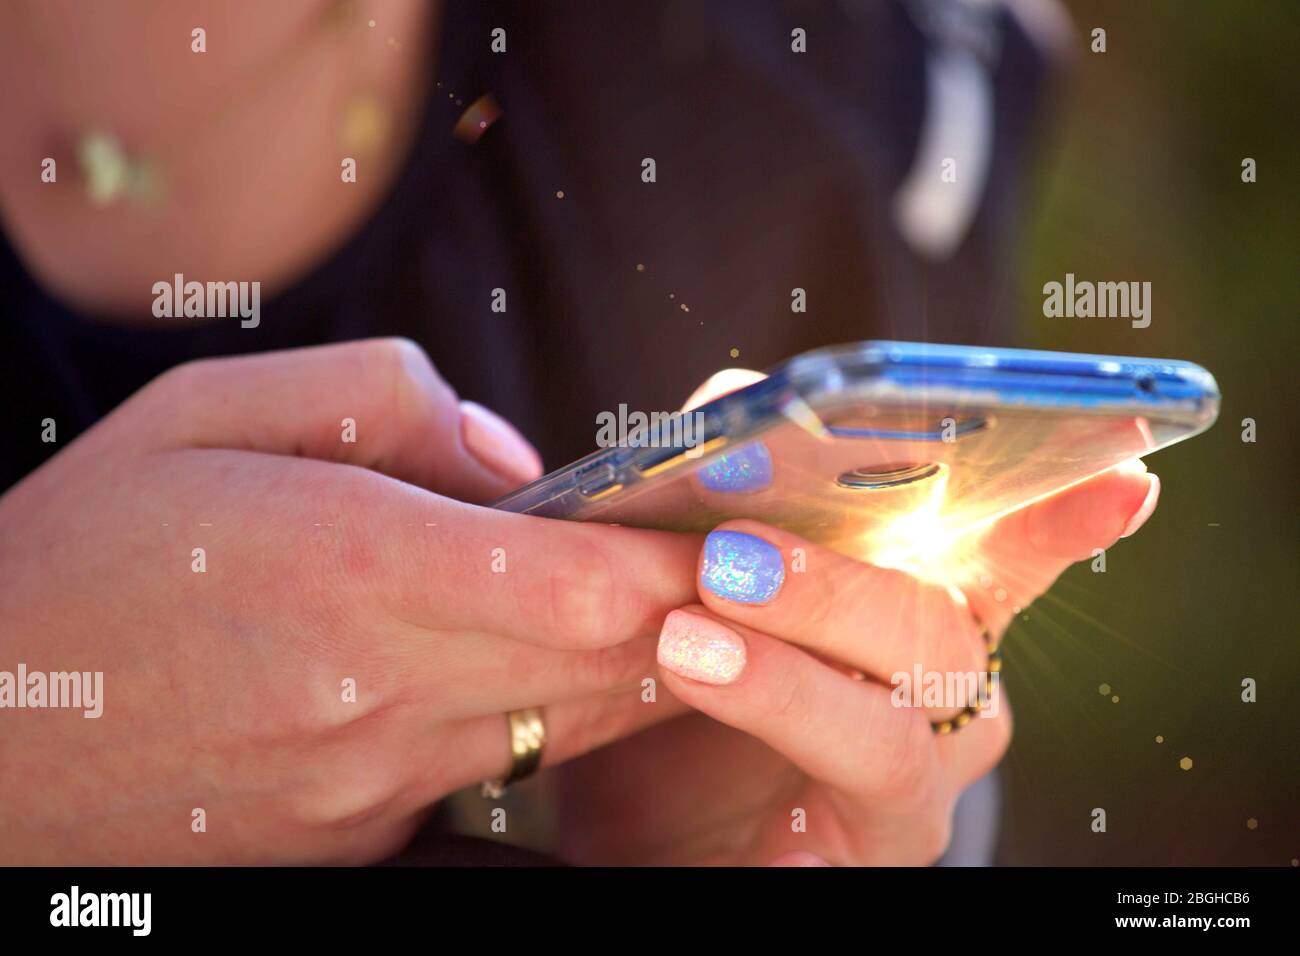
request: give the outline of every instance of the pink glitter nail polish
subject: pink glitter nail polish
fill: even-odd
[[[658,647],[658,661],[664,667],[681,676],[704,683],[718,685],[730,684],[738,678],[746,666],[746,647],[743,639],[729,628],[709,618],[676,609],[666,617],[660,636]]]

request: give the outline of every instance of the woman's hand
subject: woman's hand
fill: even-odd
[[[974,554],[955,569],[965,596],[897,571],[864,565],[768,526],[746,521],[728,522],[708,537],[699,563],[699,601],[667,616],[658,650],[663,684],[676,699],[721,723],[694,717],[673,721],[575,762],[565,775],[565,851],[577,860],[762,864],[823,860],[836,865],[933,863],[948,845],[954,803],[963,790],[997,764],[1011,739],[1011,718],[1004,693],[956,734],[935,735],[930,723],[954,716],[965,699],[934,708],[901,706],[890,688],[897,673],[979,674],[986,669],[987,652],[975,615],[999,638],[1017,608],[1027,606],[1071,563],[1134,532],[1154,509],[1160,483],[1138,463],[1133,469],[1113,470],[1007,517],[987,531]],[[804,548],[806,571],[791,571],[793,548]]]
[[[667,611],[692,599],[697,537],[541,520],[478,508],[423,489],[473,501],[493,497],[537,474],[539,463],[524,441],[488,412],[460,404],[417,347],[387,340],[185,365],[161,377],[0,499],[0,671],[103,673],[101,717],[86,720],[81,709],[0,709],[0,863],[369,862],[399,848],[418,825],[422,808],[457,788],[504,773],[510,762],[505,711],[547,705],[547,762],[563,760],[651,722],[667,712],[643,705],[634,691],[654,666],[655,636]]]

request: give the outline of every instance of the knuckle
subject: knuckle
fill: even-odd
[[[413,398],[421,407],[434,397],[454,397],[449,386],[441,379],[428,355],[419,344],[408,338],[395,337],[377,340],[370,344],[373,354],[369,359],[375,362],[380,372],[399,391],[399,397],[406,400],[401,407],[409,407]]]
[[[806,579],[809,585],[807,602],[801,611],[802,620],[800,626],[806,636],[807,645],[815,649],[823,649],[831,645],[834,631],[832,624],[832,615],[837,609],[836,599],[838,588],[829,569],[823,569],[818,572],[807,574]]]
[[[1040,506],[1030,506],[1004,519],[1010,522],[1012,538],[1021,542],[1028,555],[1034,558],[1051,560],[1059,557],[1054,546],[1054,537],[1052,524],[1047,518],[1047,510]]]
[[[369,343],[370,352],[365,361],[374,363],[368,370],[370,376],[378,376],[378,388],[387,390],[386,412],[401,431],[419,435],[432,435],[450,430],[459,415],[456,393],[440,376],[425,351],[414,341],[404,338],[386,338]]]
[[[542,610],[544,629],[560,646],[577,649],[596,647],[613,642],[607,635],[619,632],[619,592],[614,572],[607,557],[597,546],[587,546],[576,549],[561,562],[550,563],[543,577],[543,596],[538,605]]]
[[[339,720],[334,716],[331,726],[323,732],[316,724],[310,775],[288,796],[290,816],[297,822],[311,826],[343,830],[359,827],[378,818],[406,792],[410,771],[409,762],[378,743],[384,733],[391,732],[390,721],[378,717],[381,707]],[[331,720],[331,715],[321,713],[320,718]]]
[[[388,336],[368,340],[359,346],[366,351],[369,360],[386,366],[390,371],[404,374],[422,367],[432,368],[431,362],[423,348],[412,339],[402,336]]]
[[[200,392],[205,382],[209,381],[215,369],[219,367],[219,359],[194,359],[175,365],[161,373],[145,386],[144,394],[173,401],[177,395],[188,395]]]
[[[289,740],[308,741],[327,746],[336,739],[342,740],[351,734],[356,726],[370,724],[378,714],[388,709],[387,692],[380,681],[358,667],[333,667],[318,662],[311,682],[297,697],[297,702],[280,710],[280,731]],[[297,647],[295,654],[305,660],[328,660],[323,655],[326,649],[309,645]],[[335,659],[349,655],[335,646],[332,650]]]
[[[795,668],[779,669],[777,678],[770,691],[769,711],[778,722],[786,722],[801,720],[806,711],[806,701],[802,683],[799,679]]]
[[[401,786],[388,775],[381,775],[369,770],[364,773],[340,773],[335,778],[312,785],[291,799],[290,814],[299,822],[312,827],[341,831],[355,829],[380,818],[401,793]]]

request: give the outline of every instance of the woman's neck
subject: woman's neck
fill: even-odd
[[[342,244],[377,205],[405,158],[425,98],[432,10],[426,0],[374,0],[366,5],[326,0],[180,5],[134,0],[105,5],[64,0],[17,0],[0,10],[0,86],[11,92],[0,104],[7,148],[0,154],[0,203],[5,231],[28,267],[48,290],[83,310],[129,322],[152,322],[152,285],[178,274],[202,282],[260,282],[264,297],[292,282]],[[92,203],[75,146],[98,130],[126,156],[157,169],[163,189],[151,203],[111,194],[106,205]],[[195,52],[194,29],[203,28],[206,52]],[[355,183],[344,176],[347,159],[355,160]],[[53,183],[48,180],[46,158],[55,159]]]

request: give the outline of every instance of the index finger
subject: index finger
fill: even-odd
[[[1020,607],[1025,607],[1047,590],[1072,563],[1096,556],[1138,529],[1155,508],[1160,492],[1159,479],[1138,459],[1102,473],[1001,519],[985,532],[967,559],[957,565],[961,586],[976,613],[995,635],[1003,630]]]
[[[694,597],[694,572],[701,536],[558,520],[498,511],[451,500],[377,476],[366,476],[389,485],[380,520],[374,523],[365,559],[373,563],[381,600],[402,620],[435,631],[451,630],[499,634],[532,644],[564,649],[605,648],[639,636],[657,634],[665,614]]]

